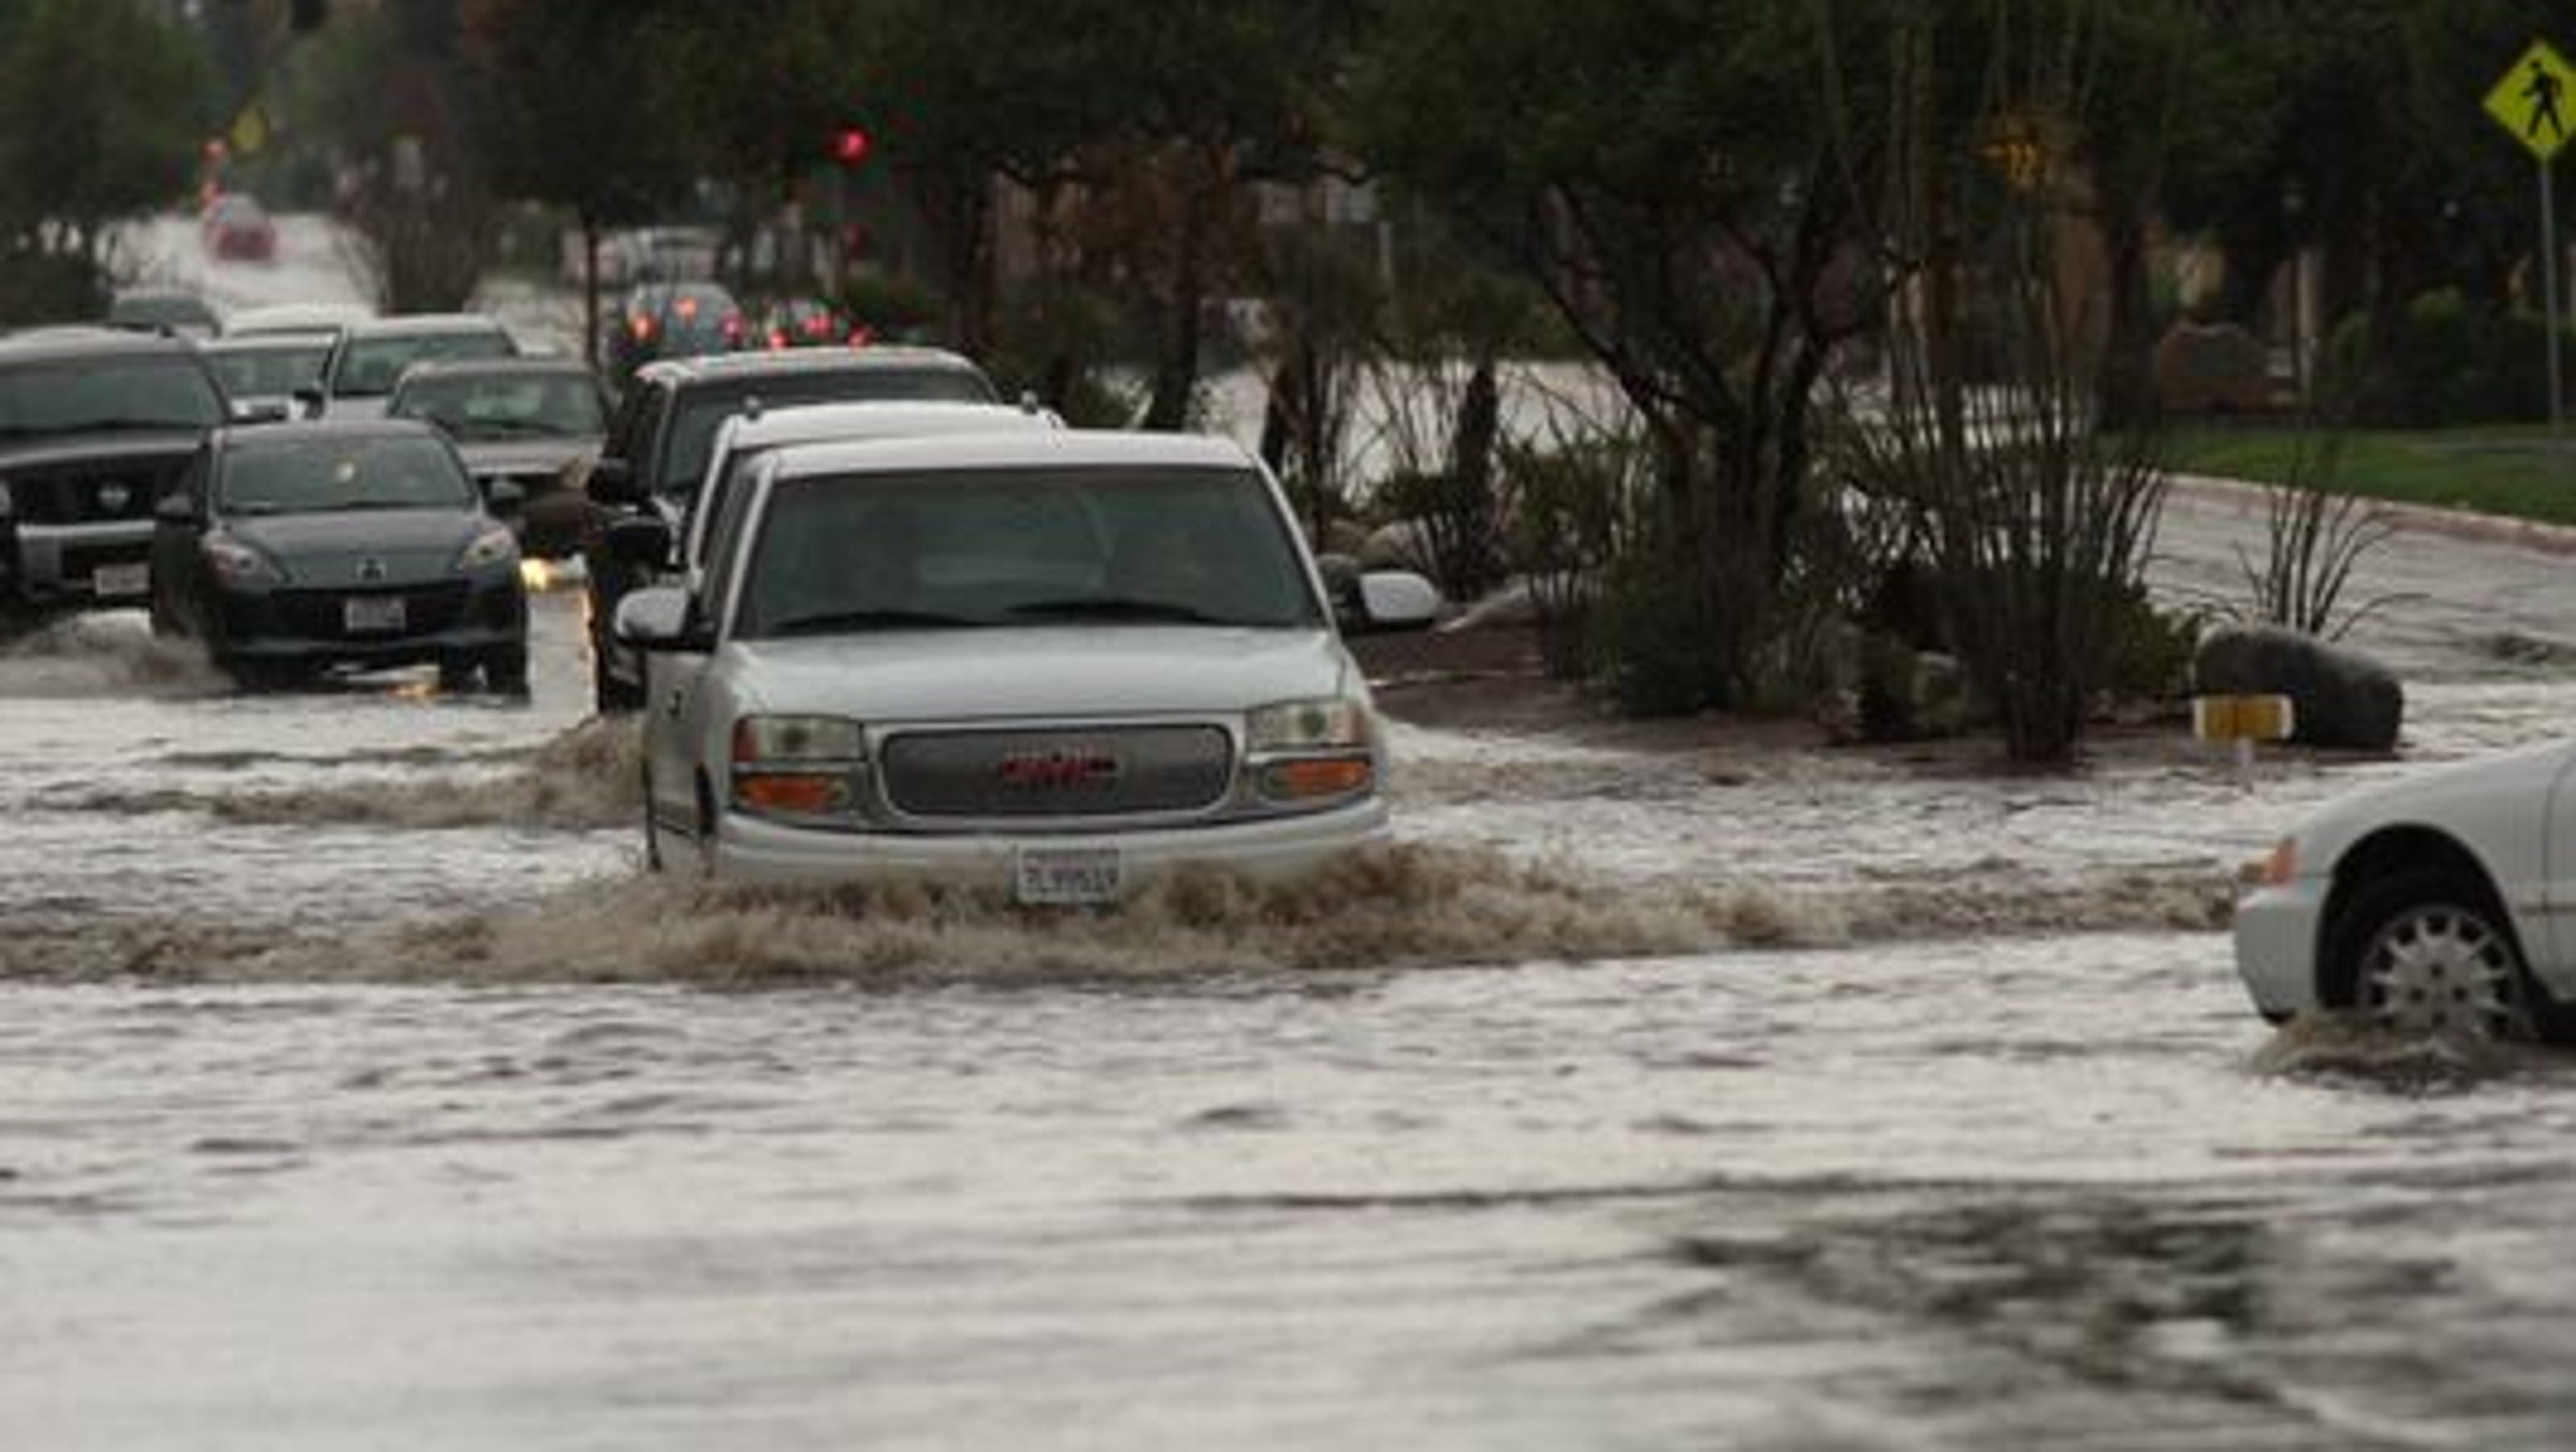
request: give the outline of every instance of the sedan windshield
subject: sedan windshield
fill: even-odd
[[[523,373],[412,378],[404,381],[388,411],[394,416],[419,418],[437,425],[461,442],[524,438],[599,437],[605,428],[601,396],[588,377],[577,373]]]
[[[405,369],[415,363],[430,360],[500,358],[514,356],[515,346],[507,335],[495,329],[462,329],[454,332],[403,334],[356,338],[348,341],[332,379],[332,393],[344,396],[379,396],[390,393]]]
[[[225,407],[212,381],[193,361],[176,357],[126,358],[31,365],[0,372],[0,435],[15,436],[100,429],[205,429],[225,422]]]
[[[1301,561],[1258,473],[1186,468],[1048,468],[784,481],[774,489],[744,586],[736,633],[747,637],[1070,622],[1099,626],[1172,623],[1262,627],[1312,626],[1320,619]]]
[[[214,348],[205,349],[203,357],[228,396],[236,399],[290,396],[299,391],[318,387],[331,345],[328,337],[305,343]]]
[[[226,460],[221,490],[221,507],[234,514],[312,513],[370,509],[467,508],[478,502],[475,490],[451,450],[434,437],[375,437],[271,438],[233,450]]]

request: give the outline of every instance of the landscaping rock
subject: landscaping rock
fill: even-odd
[[[2259,412],[2272,402],[2266,348],[2242,327],[2232,324],[2207,325],[2184,322],[2175,324],[2157,344],[2152,364],[2159,403],[2166,412]]]
[[[2201,694],[2278,694],[2290,697],[2295,715],[2293,740],[2301,744],[2385,752],[2395,749],[2403,716],[2403,689],[2394,674],[2372,659],[2286,628],[2221,628],[2201,642],[2193,661],[2194,688]]]

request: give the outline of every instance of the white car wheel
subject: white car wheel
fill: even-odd
[[[2377,1024],[2401,1033],[2526,1040],[2535,1036],[2526,973],[2511,937],[2481,900],[2483,896],[2448,876],[2408,875],[2368,888],[2353,905],[2360,943],[2353,980],[2356,1005]]]

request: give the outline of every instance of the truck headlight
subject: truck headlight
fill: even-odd
[[[861,800],[861,785],[868,767],[864,727],[853,719],[818,715],[752,715],[737,719],[731,738],[731,798],[734,806],[749,813],[792,820],[845,820],[857,814]]]
[[[1369,711],[1359,701],[1336,697],[1278,703],[1251,710],[1247,720],[1247,750],[1252,754],[1366,748],[1372,736]]]
[[[1344,696],[1277,703],[1252,710],[1246,720],[1247,765],[1260,796],[1274,803],[1311,804],[1363,794],[1375,785],[1374,725],[1369,709],[1361,702]]]

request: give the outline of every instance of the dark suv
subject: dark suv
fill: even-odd
[[[632,709],[642,703],[641,658],[612,640],[614,607],[627,591],[658,576],[662,563],[612,546],[608,530],[619,518],[653,517],[675,538],[706,467],[716,433],[724,420],[749,407],[874,400],[993,402],[998,397],[991,381],[973,363],[954,353],[910,346],[714,355],[654,362],[638,370],[621,400],[600,456],[587,474],[586,491],[595,508],[584,541],[596,704],[601,711]]]
[[[183,340],[106,330],[57,329],[0,339],[0,632],[60,611],[147,603],[155,503],[187,464],[208,431],[228,421],[225,397],[192,346]]]

